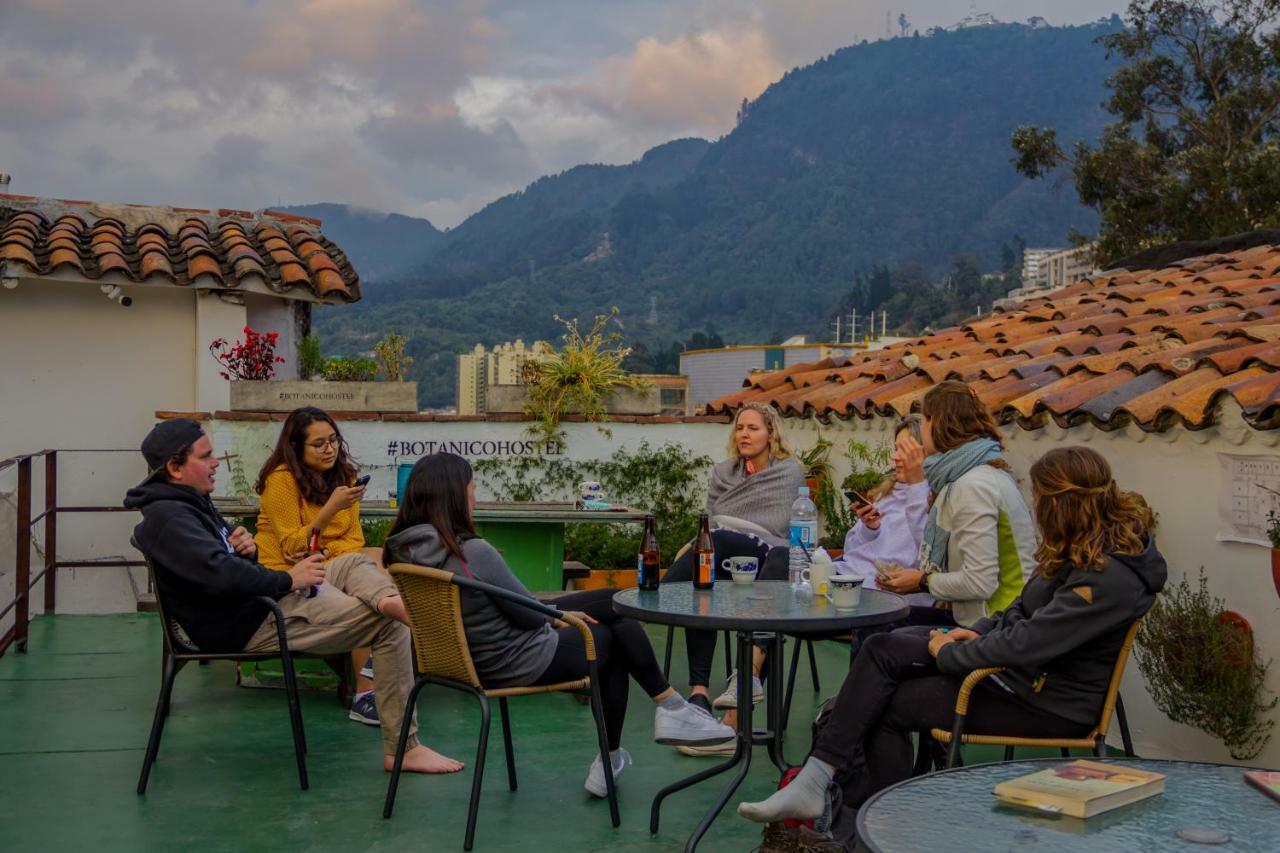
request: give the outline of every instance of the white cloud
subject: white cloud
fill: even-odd
[[[498,196],[581,162],[629,162],[654,145],[687,133],[714,137],[730,129],[741,97],[755,97],[788,67],[809,62],[855,39],[881,36],[886,8],[904,12],[920,29],[958,19],[969,12],[969,0],[628,0],[217,0],[0,0],[0,169],[14,174],[14,191],[43,195],[193,206],[260,207],[292,202],[336,201],[426,215],[449,226]],[[1121,0],[990,0],[983,7],[1008,21],[1039,13],[1055,24],[1090,20],[1121,6]]]

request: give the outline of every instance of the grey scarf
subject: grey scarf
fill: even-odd
[[[932,565],[939,571],[948,571],[948,551],[950,532],[940,527],[938,523],[939,503],[943,490],[958,480],[975,467],[995,459],[1003,458],[1001,446],[994,439],[983,437],[969,441],[958,447],[926,459],[924,465],[926,477],[936,498],[927,516],[920,552],[920,567]]]

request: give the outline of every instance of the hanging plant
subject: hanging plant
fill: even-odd
[[[1205,575],[1201,567],[1198,589],[1193,590],[1186,578],[1165,591],[1143,621],[1137,637],[1135,655],[1155,705],[1172,721],[1199,728],[1222,741],[1234,759],[1245,760],[1258,756],[1268,741],[1275,722],[1265,717],[1277,704],[1277,698],[1268,699],[1265,682],[1270,663],[1258,661],[1247,624],[1225,611],[1224,601],[1210,596]]]
[[[536,360],[525,362],[522,377],[530,395],[524,411],[536,419],[533,431],[544,441],[562,445],[563,437],[559,425],[563,415],[578,411],[588,422],[599,423],[607,420],[607,397],[621,387],[642,391],[652,387],[650,382],[631,375],[621,367],[622,363],[631,353],[631,348],[622,346],[620,332],[606,330],[620,312],[614,306],[608,314],[597,315],[591,328],[583,335],[576,320],[565,320],[557,315],[553,318],[565,327],[561,347]]]

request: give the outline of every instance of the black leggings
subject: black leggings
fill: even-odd
[[[601,698],[609,749],[616,750],[619,746],[627,706],[630,675],[652,699],[670,687],[662,673],[649,640],[640,623],[633,619],[620,616],[611,606],[615,589],[598,589],[560,596],[548,603],[563,611],[580,611],[596,619],[598,624],[588,624],[594,641]],[[555,655],[546,669],[532,684],[542,685],[576,680],[588,676],[588,669],[583,636],[574,626],[557,629],[558,641]]]
[[[760,560],[757,580],[786,580],[788,576],[789,553],[787,547],[773,547],[754,536],[724,529],[712,531],[715,577],[722,580],[732,579],[730,575],[721,565],[727,558],[739,556],[754,556]],[[702,629],[686,629],[686,640],[690,687],[708,687],[716,643],[716,631]],[[692,581],[696,552],[691,548],[673,562],[664,576],[662,582],[685,582]]]
[[[962,681],[960,677],[941,674],[928,650],[928,628],[908,628],[867,638],[840,690],[829,714],[821,724],[811,754],[841,770],[866,770],[859,774],[866,786],[848,805],[856,807],[871,794],[909,777],[913,766],[910,734],[936,728],[951,729],[955,700]],[[973,692],[966,723],[966,733],[1040,737],[1081,737],[1091,730],[1091,726],[1062,718],[1003,689],[991,677],[978,683]]]

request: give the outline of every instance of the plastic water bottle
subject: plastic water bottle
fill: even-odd
[[[793,588],[798,589],[805,585],[803,572],[811,562],[808,553],[817,543],[817,512],[815,504],[809,497],[809,490],[806,485],[798,488],[798,498],[793,502],[789,530],[790,545],[789,554],[789,579]]]

